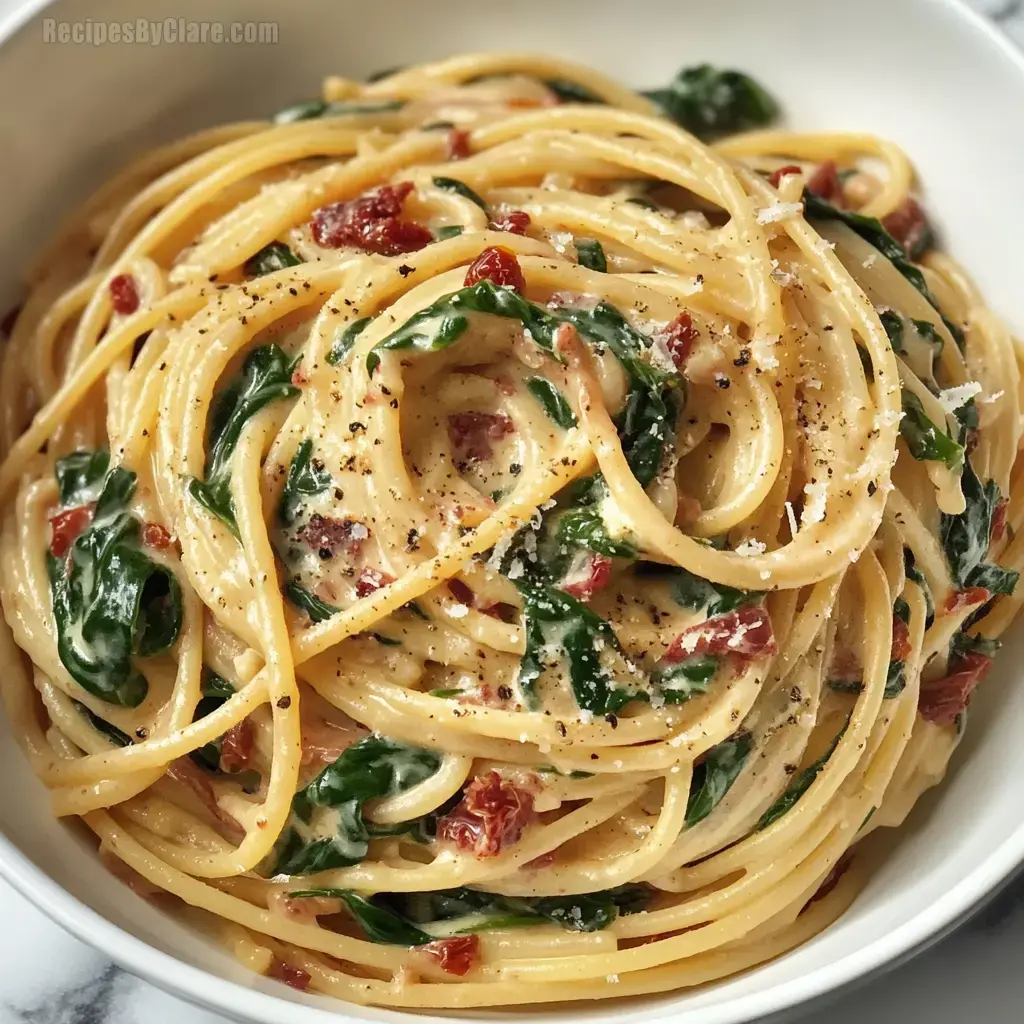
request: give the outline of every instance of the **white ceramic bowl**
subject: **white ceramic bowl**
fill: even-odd
[[[279,22],[278,45],[83,45],[46,43],[41,19],[133,21],[143,6],[132,0],[65,0],[46,8],[32,1],[0,27],[0,94],[5,97],[0,136],[5,165],[0,207],[0,289],[14,295],[17,271],[52,230],[57,219],[137,146],[230,118],[258,116],[315,93],[321,74],[363,75],[376,69],[476,49],[539,49],[588,62],[638,86],[661,84],[683,64],[706,60],[751,71],[783,100],[791,124],[807,128],[862,129],[890,136],[910,150],[947,245],[977,275],[990,299],[1018,330],[1024,327],[1024,299],[1019,284],[1024,208],[1018,197],[1024,145],[1016,131],[1024,104],[1024,58],[981,20],[951,0],[859,0],[855,5],[825,0],[519,0],[505,9],[468,0],[289,0],[175,0],[170,8],[146,4],[149,17]],[[544,1009],[534,1020],[577,1019],[655,1022],[685,1014],[691,1024],[736,1024],[795,1006],[891,963],[948,929],[1024,860],[1023,689],[1018,684],[1024,636],[1008,643],[971,710],[967,733],[945,785],[923,801],[851,912],[813,942],[767,966],[715,986],[646,1000]],[[226,954],[132,894],[104,870],[75,829],[51,820],[44,791],[25,764],[5,724],[0,726],[0,873],[58,922],[132,971],[169,991],[232,1017],[268,1024],[311,1024],[348,1019],[397,1022],[403,1014],[336,1003],[251,975]]]

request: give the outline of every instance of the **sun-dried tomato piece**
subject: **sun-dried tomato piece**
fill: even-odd
[[[471,153],[469,141],[470,137],[469,131],[461,129],[451,129],[448,133],[446,139],[446,148],[448,160],[458,160],[467,158]]]
[[[51,536],[50,551],[58,559],[64,557],[74,542],[92,521],[95,505],[91,503],[59,511],[50,516],[49,521]]]
[[[454,843],[460,849],[470,851],[478,858],[495,857],[505,847],[517,843],[525,828],[533,819],[534,796],[530,791],[502,778],[496,770],[485,775],[474,778],[465,791],[461,802],[447,814],[438,819],[437,835],[440,840]]]
[[[951,673],[941,679],[922,684],[918,704],[919,713],[927,720],[938,725],[949,725],[954,723],[957,717],[967,706],[974,689],[991,669],[992,659],[978,652],[969,652],[958,659]]]
[[[518,611],[515,606],[506,602],[498,602],[481,609],[482,614],[498,619],[503,622],[510,624],[515,622],[518,617]]]
[[[303,991],[307,989],[311,981],[311,977],[309,973],[302,969],[294,967],[275,955],[272,959],[271,963],[266,972],[266,976],[278,980],[291,987]]]
[[[778,189],[780,186],[782,178],[788,175],[797,174],[801,173],[802,169],[799,165],[791,164],[778,168],[769,175],[768,180],[772,187]]]
[[[848,851],[838,860],[805,907],[819,900],[823,899],[831,893],[848,870],[853,861],[852,852]]]
[[[394,582],[396,578],[378,569],[371,567],[366,567],[361,570],[356,583],[356,593],[359,598],[365,597]]]
[[[436,940],[419,947],[418,951],[437,963],[443,972],[464,977],[479,959],[479,935],[473,934]]]
[[[525,287],[525,278],[515,254],[507,248],[496,246],[485,249],[468,268],[464,282],[468,288],[482,280],[488,280],[499,286],[507,286],[521,293]]]
[[[449,591],[456,601],[469,607],[474,607],[475,596],[471,588],[465,583],[458,579],[450,579],[447,585]]]
[[[888,233],[900,243],[915,260],[919,258],[931,247],[932,230],[926,214],[918,202],[913,197],[908,197],[902,205],[882,219],[882,223]]]
[[[819,165],[808,180],[806,186],[808,190],[826,201],[842,206],[843,195],[842,182],[839,176],[836,162],[829,160]]]
[[[746,605],[736,610],[707,620],[684,631],[676,637],[663,659],[669,663],[683,660],[694,655],[734,655],[744,659],[749,659],[776,653],[777,647],[770,618],[766,608],[760,605]]]
[[[1008,502],[1007,498],[1002,498],[997,503],[994,510],[992,519],[990,535],[990,543],[994,543],[1002,539],[1006,529]]]
[[[147,546],[162,550],[168,548],[172,543],[172,537],[170,533],[162,524],[148,522],[144,524],[142,534],[143,543]]]
[[[981,587],[969,587],[950,594],[943,603],[942,609],[944,613],[951,614],[970,608],[980,606],[986,603],[992,596],[988,590]]]
[[[611,559],[605,556],[591,552],[578,572],[574,572],[569,580],[561,583],[559,588],[581,602],[588,602],[595,592],[607,585],[610,579],[612,563]]]
[[[404,202],[415,186],[410,182],[402,182],[395,185],[386,185],[353,199],[330,204],[315,211],[311,223],[313,238],[320,245],[331,248],[351,247],[386,256],[392,256],[419,250],[431,242],[434,238],[428,229],[412,221],[402,219],[401,215]]]
[[[140,299],[136,282],[133,276],[129,274],[116,275],[110,282],[109,290],[114,310],[119,314],[130,315],[138,310],[140,303]]]
[[[492,219],[489,225],[490,229],[521,235],[525,235],[527,230],[531,223],[530,215],[520,210],[514,210],[499,214]]]
[[[220,767],[224,772],[238,772],[249,768],[254,746],[254,730],[251,721],[247,718],[235,724],[224,734],[221,745]]]
[[[666,326],[661,333],[661,337],[676,367],[681,369],[689,356],[699,335],[699,331],[693,324],[691,316],[688,312],[683,312]]]
[[[236,844],[241,843],[245,837],[246,831],[237,820],[220,807],[208,773],[186,755],[169,762],[166,771],[167,777],[187,787],[199,800],[214,820],[217,831],[227,840]]]
[[[370,535],[368,527],[360,520],[349,518],[330,518],[315,512],[299,533],[299,538],[312,550],[318,552],[321,558],[329,559],[340,550],[350,557],[358,557]]]
[[[509,417],[503,414],[470,411],[448,415],[448,424],[449,436],[457,457],[461,461],[480,461],[490,459],[493,453],[492,442],[499,441],[514,432],[514,423]]]
[[[367,735],[367,729],[337,709],[331,709],[329,718],[325,718],[303,700],[300,706],[300,739],[302,750],[301,763],[305,766],[316,764],[331,764],[348,748]]]
[[[890,661],[906,661],[912,650],[911,646],[909,625],[900,618],[894,615],[892,625],[892,643],[890,657]]]

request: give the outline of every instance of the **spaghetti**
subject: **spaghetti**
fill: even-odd
[[[1020,604],[1020,349],[961,269],[936,249],[903,152],[873,136],[772,131],[773,100],[744,74],[691,67],[664,90],[638,95],[592,71],[541,56],[489,54],[412,67],[364,84],[329,77],[322,98],[263,121],[207,130],[146,156],[106,186],[72,219],[37,267],[5,348],[0,391],[3,701],[17,737],[61,816],[81,816],[115,874],[223,941],[256,971],[353,1002],[425,1009],[524,1004],[658,992],[709,982],[773,958],[823,929],[852,902],[864,872],[859,844],[874,828],[900,825],[921,792],[940,780],[964,725],[967,703]]]

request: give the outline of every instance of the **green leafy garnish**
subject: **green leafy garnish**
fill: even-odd
[[[753,738],[750,733],[744,732],[722,742],[708,750],[703,759],[694,769],[686,812],[686,825],[691,828],[708,816],[724,797],[740,773],[753,747]]]
[[[105,449],[92,450],[77,450],[58,460],[55,466],[55,474],[58,485],[59,501],[62,508],[69,508],[89,504],[97,500],[104,484],[109,466],[109,452]]]
[[[964,448],[929,419],[919,398],[910,389],[903,389],[902,396],[903,418],[900,422],[900,433],[907,445],[912,456],[919,461],[935,461],[942,462],[954,471],[960,468],[964,460]]]
[[[742,590],[714,583],[696,575],[681,567],[669,569],[659,566],[654,571],[657,575],[667,577],[670,581],[672,597],[680,607],[699,612],[703,612],[710,618],[726,614],[743,605],[759,601],[764,595],[760,592]]]
[[[342,900],[369,940],[377,943],[410,946],[422,945],[431,942],[433,938],[399,915],[366,899],[350,890],[334,888],[318,888],[289,892],[289,898],[321,897],[336,898]]]
[[[275,241],[264,247],[246,261],[244,265],[244,272],[250,276],[260,276],[287,268],[300,265],[303,261],[295,255],[291,249],[283,243]]]
[[[555,424],[564,430],[568,430],[577,425],[577,419],[564,395],[551,381],[544,377],[536,376],[528,378],[526,382],[528,390],[541,405],[548,416]]]
[[[561,102],[566,103],[595,104],[604,104],[605,102],[601,97],[585,86],[567,79],[559,79],[545,79],[543,84],[556,95]]]
[[[230,492],[231,460],[246,422],[269,403],[278,399],[295,397],[300,390],[290,381],[298,360],[290,361],[277,345],[269,344],[255,349],[248,355],[238,375],[215,402],[211,413],[205,476],[204,482],[194,478],[189,483],[189,492],[196,501],[226,524],[237,538],[238,532],[233,500]]]
[[[322,493],[330,486],[331,478],[320,462],[312,457],[313,441],[307,438],[300,443],[292,460],[283,490],[279,506],[279,516],[284,525],[291,525],[296,519],[304,503],[303,499]]]
[[[326,361],[333,366],[342,362],[354,345],[357,338],[372,321],[373,317],[363,317],[348,324],[335,338],[330,351],[326,357]]]
[[[681,70],[667,88],[651,91],[644,94],[658,105],[666,116],[701,139],[708,140],[727,134],[768,125],[778,116],[779,108],[772,96],[750,76],[734,70],[719,70],[707,63]]]
[[[903,351],[903,339],[904,327],[903,318],[897,313],[889,308],[879,313],[879,318],[888,337],[893,351],[900,355]]]
[[[133,660],[166,652],[178,638],[183,618],[181,590],[174,574],[145,555],[140,542],[141,524],[127,509],[136,487],[136,475],[120,466],[107,470],[98,493],[92,520],[72,544],[65,559],[47,555],[59,659],[74,680],[91,694],[111,704],[136,708],[149,690],[144,676],[134,667]],[[98,469],[105,459],[78,451],[58,462],[56,471],[61,492],[76,500],[94,492]]]
[[[755,831],[763,830],[787,813],[807,791],[828,762],[848,728],[848,719],[823,755],[797,775],[775,802],[769,807],[758,821]]]
[[[93,713],[86,705],[73,699],[71,702],[77,711],[84,716],[93,728],[104,736],[118,747],[123,747],[131,745],[133,741],[127,734]]]
[[[602,244],[596,239],[577,239],[575,245],[579,264],[588,269],[599,272],[607,272],[607,259]]]
[[[361,814],[365,801],[402,793],[433,775],[440,767],[441,757],[435,752],[403,744],[378,735],[371,735],[349,747],[305,788],[295,795],[288,825],[279,844],[273,874],[305,874],[359,863],[366,856],[371,835]]]
[[[446,225],[436,229],[434,233],[436,241],[441,241],[460,236],[465,230],[462,225]]]
[[[313,623],[319,623],[330,618],[340,610],[338,607],[322,601],[295,581],[287,581],[282,589],[287,599],[293,604],[305,612]]]
[[[712,656],[693,655],[678,662],[660,663],[651,676],[651,682],[658,690],[666,704],[682,704],[696,695],[706,693],[719,668],[719,659]]]
[[[437,176],[432,179],[435,186],[444,190],[462,196],[486,211],[488,206],[481,196],[466,184],[454,178],[442,176]]]

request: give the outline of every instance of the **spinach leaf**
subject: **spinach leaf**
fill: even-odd
[[[964,631],[960,631],[953,635],[950,646],[950,660],[952,661],[968,654],[976,653],[990,658],[1002,647],[1001,640],[986,638],[980,635],[971,635]]]
[[[527,388],[540,404],[550,419],[558,426],[564,430],[568,430],[577,425],[577,419],[564,395],[550,380],[541,376],[527,378]]]
[[[916,567],[916,561],[912,550],[908,547],[904,547],[904,563],[906,577],[920,587],[924,595],[926,604],[926,628],[929,628],[934,620],[934,602],[928,582],[921,570]]]
[[[763,830],[791,810],[809,788],[826,765],[848,728],[849,718],[823,755],[798,774],[778,798],[764,813],[758,822],[755,831]]]
[[[627,462],[634,476],[644,488],[656,477],[661,462],[669,431],[669,407],[660,393],[644,384],[639,384],[629,392],[624,409],[615,421]]]
[[[571,931],[592,932],[604,929],[620,915],[639,912],[646,908],[651,898],[651,889],[641,884],[629,884],[599,892],[569,896],[540,897],[524,900],[533,912],[558,924]]]
[[[928,287],[923,274],[911,261],[905,249],[891,236],[878,219],[838,208],[805,188],[803,195],[804,214],[807,219],[838,220],[847,225],[891,262],[895,268],[941,315],[943,322],[961,350],[966,342],[962,330],[943,315],[936,299]]]
[[[959,469],[964,461],[964,449],[945,432],[936,426],[928,417],[919,398],[908,389],[903,389],[902,396],[903,418],[900,422],[900,433],[906,443],[912,456],[919,461],[940,461],[953,470]]]
[[[465,230],[462,225],[445,225],[436,229],[434,233],[436,241],[441,241],[460,236]]]
[[[740,773],[753,747],[753,736],[748,732],[742,732],[711,748],[694,770],[685,818],[687,827],[692,827],[708,816],[724,797]]]
[[[961,587],[981,586],[995,594],[1007,594],[1012,592],[1019,580],[1019,572],[984,563],[989,551],[993,517],[1001,496],[998,484],[991,479],[983,486],[967,460],[960,480],[966,503],[965,511],[957,515],[942,514],[940,521],[940,538],[955,583]]]
[[[587,87],[567,79],[555,78],[557,79],[544,79],[543,84],[556,95],[561,102],[566,103],[595,104],[605,104],[604,100]]]
[[[597,239],[577,239],[575,245],[579,264],[588,269],[599,272],[607,272],[607,259],[602,245]]]
[[[920,337],[928,343],[934,348],[934,355],[940,355],[944,346],[944,341],[933,323],[927,320],[919,319],[914,319],[910,321]]]
[[[73,543],[65,560],[47,556],[59,658],[73,679],[92,695],[113,704],[136,708],[145,698],[148,688],[146,679],[133,665],[132,657],[147,657],[166,652],[178,638],[183,616],[180,587],[173,573],[149,558],[140,547],[141,524],[127,509],[136,485],[136,475],[120,466],[108,470],[97,498],[92,521]],[[76,452],[72,464],[61,460],[56,471],[66,494],[80,498],[85,485],[80,471],[85,461]]]
[[[313,623],[317,623],[328,620],[341,609],[318,598],[295,581],[291,580],[284,585],[283,591],[287,599],[298,608],[305,612]]]
[[[226,680],[204,665],[202,676],[201,691],[203,695],[197,704],[192,721],[198,721],[221,707],[235,692],[234,687]],[[219,737],[190,752],[189,757],[200,767],[213,774],[221,774],[220,762],[223,737]],[[254,790],[259,787],[258,775],[254,772],[241,773],[256,777]]]
[[[527,642],[519,673],[519,683],[527,699],[532,697],[534,684],[547,666],[546,654],[555,645],[568,662],[570,681],[578,706],[595,714],[605,715],[617,711],[637,695],[616,686],[612,671],[602,663],[602,651],[625,658],[611,625],[581,602],[557,588],[521,579],[516,581],[522,595]]]
[[[761,592],[746,591],[717,584],[696,575],[681,567],[669,569],[660,566],[654,571],[660,576],[667,576],[670,580],[672,597],[680,607],[695,611],[703,611],[710,618],[726,614],[745,604],[756,602],[764,596]]]
[[[117,746],[121,747],[130,746],[134,742],[126,733],[96,715],[83,703],[72,699],[71,703],[79,713],[83,715],[92,727]]]
[[[63,457],[56,462],[55,473],[58,485],[60,505],[64,508],[76,507],[95,502],[99,496],[109,468],[109,453],[105,448],[93,451],[85,450],[77,450]]]
[[[320,461],[312,458],[313,440],[308,438],[300,443],[292,460],[283,490],[279,506],[279,516],[284,525],[291,525],[296,519],[303,505],[303,498],[323,493],[330,485],[331,478]]]
[[[719,668],[719,659],[712,656],[695,655],[678,662],[659,664],[651,676],[651,682],[659,691],[664,702],[668,704],[677,704],[684,703],[695,695],[706,693]]]
[[[704,140],[769,124],[778,116],[779,108],[772,96],[750,76],[734,70],[719,70],[707,64],[682,69],[667,88],[643,93],[659,106],[664,114],[688,131]]]
[[[264,247],[247,260],[244,265],[244,271],[247,275],[256,277],[291,267],[300,265],[303,261],[297,257],[291,249],[283,243],[275,241]]]
[[[373,317],[364,317],[349,323],[341,333],[337,335],[325,360],[332,365],[336,365],[342,362],[354,345],[357,338],[372,321]]]
[[[275,124],[285,124],[305,120],[356,114],[376,114],[396,111],[404,105],[404,101],[394,100],[362,102],[331,102],[320,100],[314,100],[295,105],[279,111],[273,118]]]
[[[216,698],[222,702],[233,696],[236,691],[231,683],[209,668],[204,668],[202,679],[202,693],[204,698]]]
[[[485,211],[487,210],[487,205],[483,198],[465,183],[454,178],[442,176],[435,176],[432,184],[441,189],[459,195],[471,201]]]
[[[558,517],[557,536],[559,550],[571,547],[584,548],[610,558],[635,558],[637,553],[635,547],[623,541],[615,540],[611,537],[597,507],[593,505],[587,505],[570,509]]]
[[[295,397],[300,390],[290,381],[298,360],[290,361],[276,344],[268,344],[255,349],[248,355],[239,374],[215,402],[211,411],[205,482],[192,477],[189,483],[189,494],[211,513],[222,520],[237,538],[238,532],[233,501],[230,491],[231,461],[245,423],[265,406],[274,400]]]
[[[431,942],[433,938],[399,915],[370,901],[350,890],[334,888],[318,888],[289,892],[290,898],[324,897],[341,899],[364,932],[369,940],[377,943],[410,946],[422,945]]]
[[[351,746],[294,797],[288,826],[279,845],[273,874],[305,874],[359,863],[367,854],[370,834],[362,817],[362,807],[366,801],[404,792],[433,775],[440,766],[442,756],[432,751],[405,745],[378,735],[370,735]],[[322,822],[313,820],[315,816],[331,815],[327,820],[333,825],[333,835],[326,835]]]
[[[898,354],[903,354],[903,341],[904,327],[903,318],[897,313],[889,308],[879,312],[879,318],[888,337],[893,351]]]

